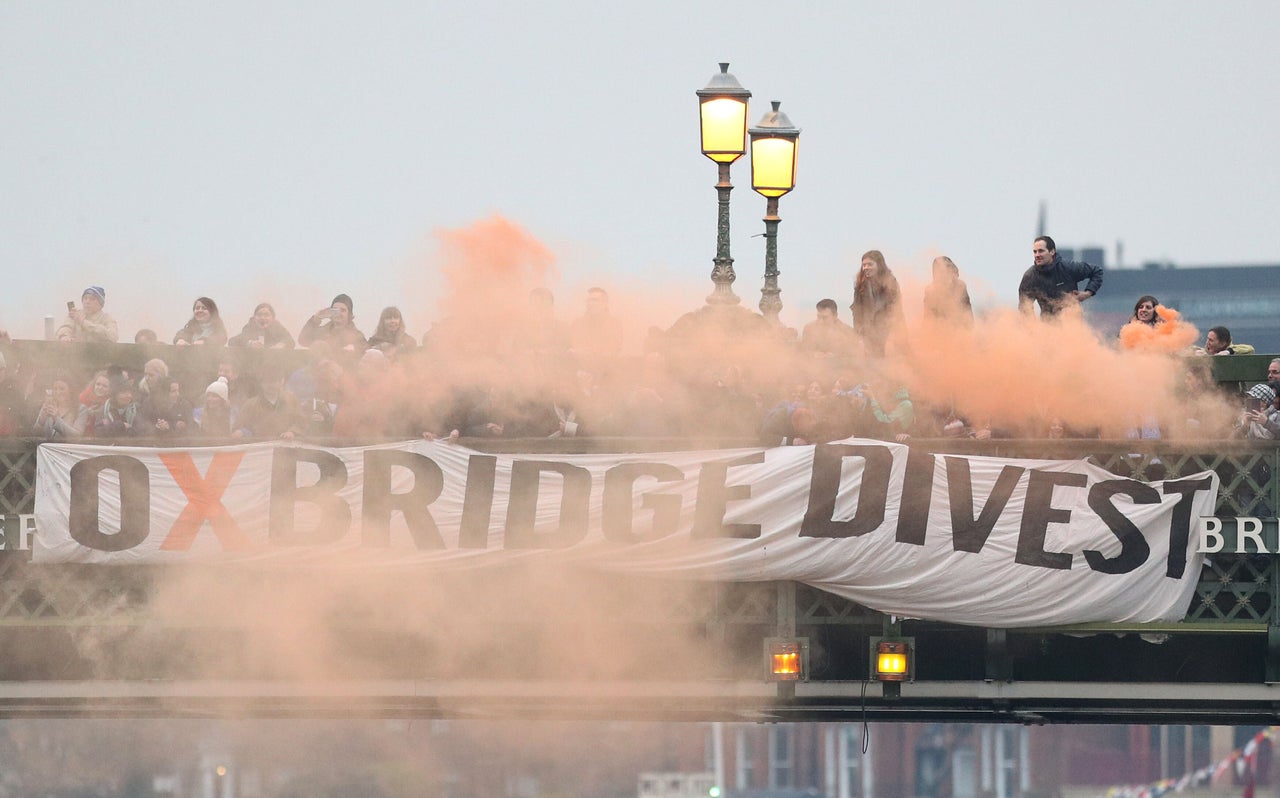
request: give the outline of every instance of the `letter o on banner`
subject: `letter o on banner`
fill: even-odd
[[[150,532],[149,473],[145,465],[135,458],[119,455],[94,457],[77,463],[70,470],[70,488],[69,534],[72,538],[85,547],[106,552],[117,552],[135,547],[146,539]],[[120,531],[114,534],[102,533],[100,523],[99,479],[102,471],[115,470],[120,480]]]

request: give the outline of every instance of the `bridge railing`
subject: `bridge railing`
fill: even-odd
[[[939,453],[976,454],[1010,458],[1087,459],[1118,475],[1153,481],[1213,470],[1221,480],[1216,512],[1217,516],[1274,518],[1280,499],[1280,444],[1218,441],[1175,444],[1155,441],[1043,440],[922,440],[911,443]],[[133,610],[143,610],[145,603],[137,585],[125,586],[120,578],[125,571],[147,572],[145,568],[44,567],[38,592],[22,586],[29,553],[25,518],[34,512],[36,451],[40,440],[0,438],[0,506],[4,536],[0,553],[0,623],[99,623],[110,613],[118,624]],[[1207,558],[1187,621],[1222,625],[1242,624],[1255,630],[1264,625],[1279,625],[1277,591],[1280,559],[1250,554],[1224,554]],[[665,439],[584,439],[556,440],[465,440],[461,443],[486,451],[560,453],[658,450],[682,448],[681,441]],[[867,612],[817,590],[811,605],[796,607],[800,621],[837,624],[841,619],[861,617]],[[747,613],[776,615],[776,609],[747,602]],[[741,447],[750,443],[736,439],[723,444]],[[66,579],[50,579],[56,573],[66,573]]]

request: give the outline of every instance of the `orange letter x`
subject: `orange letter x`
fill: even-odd
[[[243,452],[215,453],[206,478],[200,475],[189,453],[160,453],[160,458],[186,496],[188,503],[176,521],[161,546],[162,550],[189,550],[204,521],[208,520],[215,534],[226,551],[248,548],[251,544],[220,500],[243,457]]]

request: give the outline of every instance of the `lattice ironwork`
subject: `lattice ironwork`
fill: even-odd
[[[32,513],[34,509],[36,459],[36,446],[23,441],[15,441],[16,445],[0,446],[0,512],[7,516]]]
[[[1206,560],[1196,594],[1188,613],[1187,620],[1204,621],[1270,621],[1273,614],[1272,588],[1276,574],[1275,560],[1264,557],[1237,555],[1224,558],[1215,556]]]
[[[1173,478],[1208,471],[1215,472],[1221,480],[1216,515],[1268,517],[1274,516],[1278,502],[1276,473],[1280,451],[1274,447],[1249,447],[1237,445],[1230,449],[1211,452],[1170,451],[1162,449],[1148,449],[1138,452],[1110,452],[1091,455],[1091,459],[1100,466],[1119,475],[1152,481]]]
[[[23,557],[0,556],[0,625],[129,625],[145,618],[149,596],[149,580],[136,569],[129,569],[128,575],[118,568],[106,569],[83,566],[31,566]]]
[[[881,621],[881,614],[848,600],[817,589],[802,586],[797,592],[797,624],[804,625],[845,624],[857,624],[878,625]]]

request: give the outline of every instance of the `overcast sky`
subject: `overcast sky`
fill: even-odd
[[[734,3],[430,2],[0,2],[0,260],[7,283],[0,297],[0,327],[31,338],[90,282],[103,285],[124,337],[152,325],[166,338],[186,321],[195,295],[214,296],[235,330],[262,298],[283,306],[289,327],[340,290],[350,292],[367,333],[384,304],[399,304],[416,333],[433,320],[432,233],[501,214],[547,244],[558,256],[557,305],[566,317],[580,311],[583,284],[659,288],[695,309],[707,293],[715,240],[715,165],[699,153],[696,96],[723,59],[752,95],[753,125],[775,99],[802,130],[798,187],[782,200],[779,245],[784,321],[801,324],[824,295],[849,305],[855,261],[864,249],[881,248],[897,273],[923,273],[933,253],[951,254],[984,305],[1013,304],[1018,277],[1029,263],[1039,201],[1048,202],[1048,230],[1064,246],[1123,244],[1127,265],[1158,258],[1183,264],[1280,262],[1276,234],[1280,105],[1276,101],[1280,4],[1269,2]],[[763,199],[752,192],[746,160],[734,165],[733,238],[738,294],[754,308],[763,272]]]

